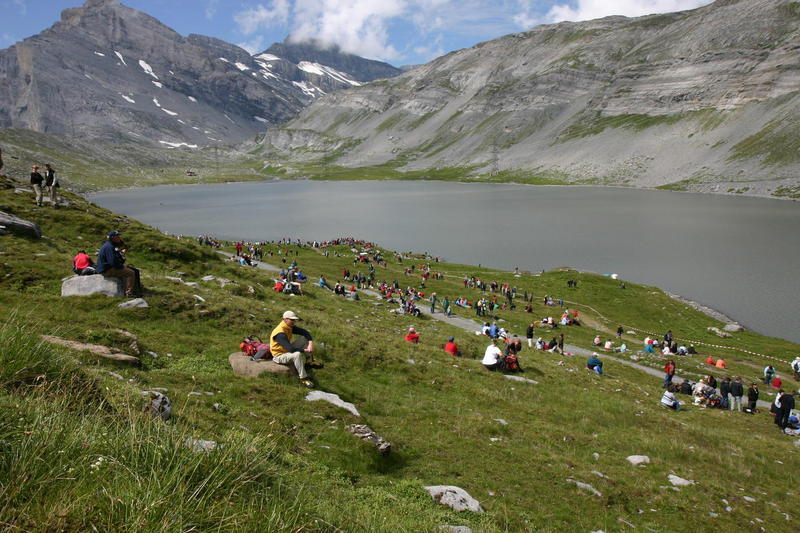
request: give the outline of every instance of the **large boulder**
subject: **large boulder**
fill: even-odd
[[[464,490],[455,486],[426,486],[425,489],[431,496],[435,500],[441,504],[450,507],[458,512],[466,510],[481,513],[483,509],[478,501],[472,497]]]
[[[256,377],[264,373],[283,374],[296,374],[296,368],[292,365],[283,365],[276,363],[271,360],[252,361],[250,357],[240,352],[236,352],[229,355],[229,363],[235,375],[247,377]]]
[[[729,332],[740,332],[745,331],[745,328],[741,325],[737,323],[729,323],[724,326],[723,330]]]
[[[65,279],[62,284],[61,293],[62,296],[86,296],[96,294],[102,294],[112,297],[124,297],[124,281],[120,278],[106,278],[101,274],[86,276],[73,276]]]
[[[41,230],[38,224],[22,219],[4,212],[0,211],[0,230],[26,236],[37,238],[41,238]]]

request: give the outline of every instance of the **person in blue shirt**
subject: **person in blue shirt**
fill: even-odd
[[[587,363],[587,368],[595,372],[600,375],[603,375],[603,362],[598,358],[598,354],[592,352],[592,355],[588,358]]]
[[[117,231],[112,231],[107,234],[107,239],[101,247],[98,253],[98,258],[95,267],[96,271],[106,277],[123,278],[125,286],[125,296],[131,296],[141,293],[139,274],[138,270],[125,265],[124,248],[125,244],[122,240],[121,233]]]

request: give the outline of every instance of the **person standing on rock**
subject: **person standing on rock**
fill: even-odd
[[[55,175],[55,171],[49,163],[45,165],[45,185],[48,189],[49,196],[53,207],[57,207],[57,189],[59,186],[58,181]]]
[[[131,296],[141,292],[138,270],[125,265],[124,248],[124,243],[121,237],[121,233],[117,231],[112,231],[107,234],[107,239],[101,247],[98,253],[98,258],[94,269],[105,277],[123,278],[125,286],[125,296]]]
[[[314,346],[311,334],[306,330],[295,325],[300,319],[293,311],[288,310],[283,313],[281,322],[275,327],[270,335],[270,352],[273,354],[273,362],[284,365],[294,365],[302,384],[308,388],[314,388],[314,383],[309,378],[306,368],[306,354],[312,354]],[[313,368],[319,368],[323,366],[313,361],[313,355],[309,366]]]
[[[39,167],[33,164],[30,176],[30,183],[32,187],[35,194],[35,200],[37,206],[42,206],[42,195],[43,197],[42,186],[44,180],[43,176],[39,172]]]

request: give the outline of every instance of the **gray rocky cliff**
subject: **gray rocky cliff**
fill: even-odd
[[[752,194],[800,194],[800,125],[800,3],[783,0],[722,0],[692,11],[636,18],[612,17],[586,22],[546,25],[456,51],[396,77],[321,98],[286,125],[269,130],[263,145],[270,158],[311,157],[318,150],[339,149],[335,164],[353,167],[391,163],[406,171],[462,166],[467,174],[482,176],[500,175],[514,179],[627,185]],[[302,146],[307,150],[290,155],[288,150]]]

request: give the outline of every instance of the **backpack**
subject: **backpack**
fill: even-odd
[[[509,371],[516,372],[520,370],[517,356],[513,354],[510,354],[505,357],[505,369]]]
[[[242,353],[246,355],[251,357],[255,355],[258,351],[265,350],[270,351],[270,347],[269,344],[262,343],[258,337],[254,336],[248,336],[243,339],[239,346]],[[269,354],[266,358],[270,358]]]

